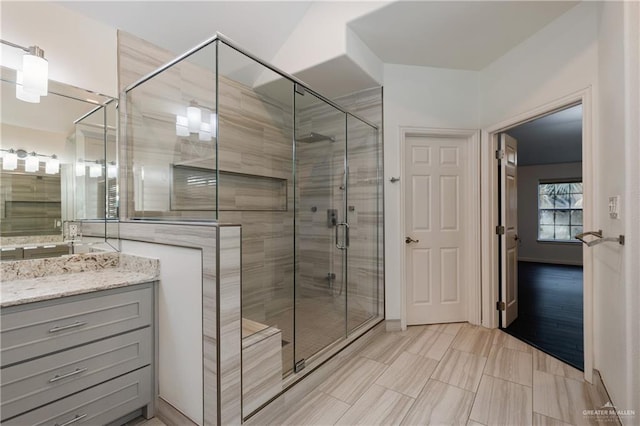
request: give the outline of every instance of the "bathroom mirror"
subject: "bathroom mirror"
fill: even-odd
[[[112,98],[50,80],[48,94],[35,103],[16,99],[16,71],[1,66],[0,157],[0,254],[2,260],[16,260],[55,256],[94,250],[114,250],[107,240],[117,237],[118,204],[117,131],[117,100]]]

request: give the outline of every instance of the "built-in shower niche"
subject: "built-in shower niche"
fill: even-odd
[[[228,211],[287,211],[287,179],[227,171],[180,165],[172,165],[171,192],[171,210],[209,210]],[[218,204],[210,195],[209,187],[218,185]]]

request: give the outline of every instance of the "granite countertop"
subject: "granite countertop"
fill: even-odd
[[[57,258],[38,259],[22,261],[5,262],[1,265],[2,279],[0,286],[0,307],[6,307],[121,287],[143,283],[157,280],[159,276],[159,260],[118,253],[100,253],[64,256]]]

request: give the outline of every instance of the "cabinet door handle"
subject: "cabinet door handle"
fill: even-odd
[[[83,322],[80,321],[64,326],[58,326],[54,327],[49,330],[49,333],[53,333],[65,330],[82,326],[86,324],[86,322]]]
[[[87,368],[77,368],[77,369],[71,372],[61,375],[57,375],[50,379],[48,383],[53,383],[60,380],[79,374],[84,372],[87,371]]]
[[[77,422],[83,419],[88,415],[86,414],[82,414],[84,415],[77,415],[72,419],[64,423],[60,424],[56,423],[55,426],[67,426]]]

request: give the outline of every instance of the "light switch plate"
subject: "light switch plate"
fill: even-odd
[[[608,207],[610,219],[620,219],[620,197],[618,194],[617,196],[613,196],[609,197]]]

